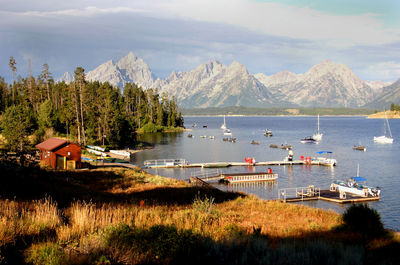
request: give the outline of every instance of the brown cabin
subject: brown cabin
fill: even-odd
[[[51,138],[35,146],[38,148],[40,153],[40,161],[54,169],[74,169],[81,168],[81,147],[76,144],[63,139]]]

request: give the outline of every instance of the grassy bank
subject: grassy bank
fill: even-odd
[[[386,117],[389,119],[400,119],[400,111],[386,111]],[[385,112],[377,112],[379,113],[375,113],[368,116],[367,118],[374,119],[384,119],[385,117]]]
[[[265,201],[252,196],[192,186],[183,182],[148,174],[140,170],[130,170],[118,168],[100,168],[88,171],[64,172],[49,171],[38,168],[20,168],[7,164],[1,164],[1,171],[7,174],[1,178],[0,221],[0,264],[202,264],[206,263],[215,264],[373,264],[378,260],[387,264],[395,264],[399,247],[398,239],[388,235],[378,239],[370,239],[361,234],[344,229],[341,216],[334,212],[271,201]]]

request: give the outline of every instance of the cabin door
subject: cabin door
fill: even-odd
[[[57,160],[56,167],[58,169],[65,169],[65,157],[57,155],[57,157],[56,162]]]

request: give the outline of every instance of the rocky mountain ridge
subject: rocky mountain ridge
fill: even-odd
[[[367,105],[380,95],[385,90],[384,86],[388,84],[381,81],[363,81],[345,64],[337,64],[327,60],[313,66],[305,74],[298,74],[288,71],[279,72],[270,76],[261,73],[252,75],[245,66],[237,62],[227,66],[218,61],[213,60],[203,64],[188,72],[173,72],[165,79],[156,78],[145,61],[131,53],[122,58],[118,62],[108,61],[87,73],[86,80],[108,81],[113,85],[122,87],[128,82],[133,82],[145,88],[157,88],[160,93],[166,93],[177,98],[179,105],[183,108],[224,107],[229,106],[264,107],[288,107],[292,106],[307,107],[359,107]]]

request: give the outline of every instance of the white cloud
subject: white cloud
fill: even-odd
[[[363,72],[365,72],[367,76],[378,77],[383,80],[386,81],[395,81],[398,79],[400,78],[400,63],[392,61],[388,61],[386,62],[382,62],[368,66]],[[396,79],[396,80],[393,80],[393,77],[397,78]]]

